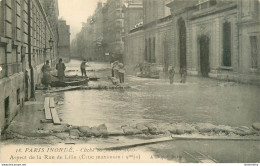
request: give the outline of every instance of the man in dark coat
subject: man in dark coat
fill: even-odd
[[[56,70],[58,71],[58,75],[59,81],[63,81],[65,75],[65,71],[66,67],[64,63],[63,64],[62,59],[59,59],[59,62],[56,66]]]

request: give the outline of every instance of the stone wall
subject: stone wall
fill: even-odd
[[[0,124],[2,132],[4,128],[4,127],[10,123],[13,118],[17,113],[23,105],[25,98],[24,93],[25,95],[24,81],[24,77],[23,73],[17,73],[7,78],[1,79],[0,82]],[[9,102],[7,103],[4,102],[7,100],[8,97]],[[20,92],[20,94],[16,92],[19,90]]]
[[[131,71],[138,63],[142,63],[144,60],[144,31],[142,30],[135,32],[127,35],[125,39],[125,50],[123,58],[124,63],[126,64],[127,70],[127,71]]]
[[[13,118],[23,105],[25,98],[25,79],[24,77],[27,70],[30,80],[28,87],[28,98],[33,97],[33,91],[36,84],[40,83],[41,79],[41,68],[45,60],[49,59],[54,67],[56,58],[55,51],[56,53],[55,42],[54,44],[54,48],[50,49],[49,41],[52,37],[53,41],[57,41],[53,33],[49,22],[47,19],[46,14],[39,0],[2,0],[0,2],[1,6],[0,19],[3,26],[1,26],[0,39],[0,65],[1,69],[0,74],[0,127],[2,131],[6,125],[8,125]]]

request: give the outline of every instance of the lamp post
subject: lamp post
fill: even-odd
[[[52,38],[50,38],[49,43],[50,48],[45,48],[48,49],[52,49],[54,45],[53,46],[54,42]]]
[[[48,40],[49,44],[49,48],[45,47],[44,50],[45,62],[47,58],[47,51],[48,49],[51,50],[53,49],[54,43],[53,39],[51,37],[49,41]],[[52,63],[52,58],[50,54],[50,59]]]

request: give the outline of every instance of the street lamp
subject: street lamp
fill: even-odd
[[[48,49],[52,49],[54,45],[53,44],[54,42],[52,38],[50,38],[49,43],[50,48]]]

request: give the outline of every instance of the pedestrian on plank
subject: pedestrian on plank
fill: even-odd
[[[52,70],[49,63],[49,61],[48,59],[41,69],[42,73],[43,73],[42,84],[46,86],[44,87],[48,87],[50,84],[52,80],[51,79],[51,70]]]
[[[173,84],[174,80],[175,71],[173,67],[172,66],[169,70],[169,76],[170,84]]]
[[[118,64],[119,68],[119,71],[118,69],[119,75],[119,79],[120,83],[124,83],[124,79],[125,69],[124,65],[121,63]]]
[[[63,80],[65,76],[65,71],[66,67],[64,63],[63,64],[62,59],[59,59],[59,63],[57,64],[56,65],[56,69],[58,72],[58,77],[59,81],[63,81]]]
[[[82,77],[83,76],[87,77],[86,72],[86,63],[87,63],[85,59],[82,61],[80,68],[81,68]]]

